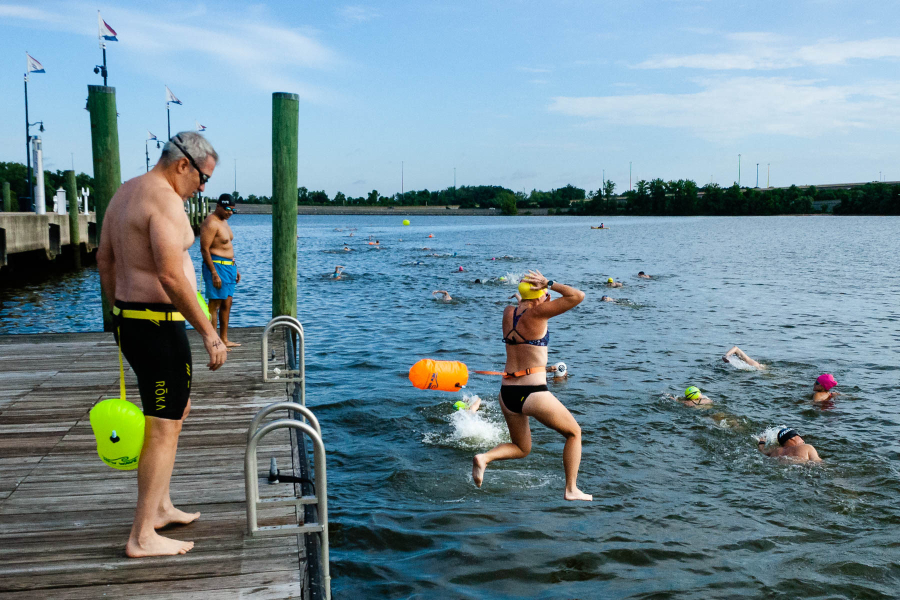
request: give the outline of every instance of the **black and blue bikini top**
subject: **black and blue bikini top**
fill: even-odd
[[[527,340],[516,329],[518,321],[528,309],[523,310],[522,314],[518,314],[516,308],[513,315],[513,324],[512,328],[506,336],[502,338],[503,343],[510,345],[528,344],[529,345],[541,347],[547,347],[549,344],[549,328],[545,335],[542,338],[534,340]],[[514,333],[523,339],[521,341],[512,339],[509,337]]]

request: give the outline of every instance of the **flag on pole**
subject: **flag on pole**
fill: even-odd
[[[166,102],[169,103],[169,102],[177,104],[182,105],[182,103],[171,91],[166,85]]]
[[[102,18],[98,9],[98,22],[99,32],[98,37],[104,40],[111,41],[117,41],[117,35],[116,31],[109,26]]]
[[[207,129],[206,126],[205,126],[201,124],[197,121],[195,121],[197,131],[199,132],[203,132]]]
[[[148,136],[147,141],[158,141],[158,138],[148,130]]]
[[[35,59],[26,52],[26,73],[45,73],[45,70],[41,63]]]

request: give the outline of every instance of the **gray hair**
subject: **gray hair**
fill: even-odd
[[[203,165],[210,156],[217,163],[219,156],[205,137],[194,131],[185,131],[179,133],[164,144],[160,160],[166,166],[186,157],[183,151],[176,146],[173,140],[178,142],[184,150],[188,152],[198,165]]]

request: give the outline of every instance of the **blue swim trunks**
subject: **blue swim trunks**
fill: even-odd
[[[217,289],[213,284],[213,277],[204,260],[202,267],[202,274],[205,285],[206,296],[207,300],[223,300],[233,296],[236,283],[237,269],[233,259],[224,258],[216,255],[211,255],[215,267],[218,275],[222,282],[221,287]]]

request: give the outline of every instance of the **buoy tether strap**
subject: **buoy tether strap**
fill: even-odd
[[[120,369],[120,396],[122,400],[126,400],[126,391],[124,379],[124,368],[121,349],[121,332],[119,327],[117,327],[118,341],[117,339],[118,358]]]

